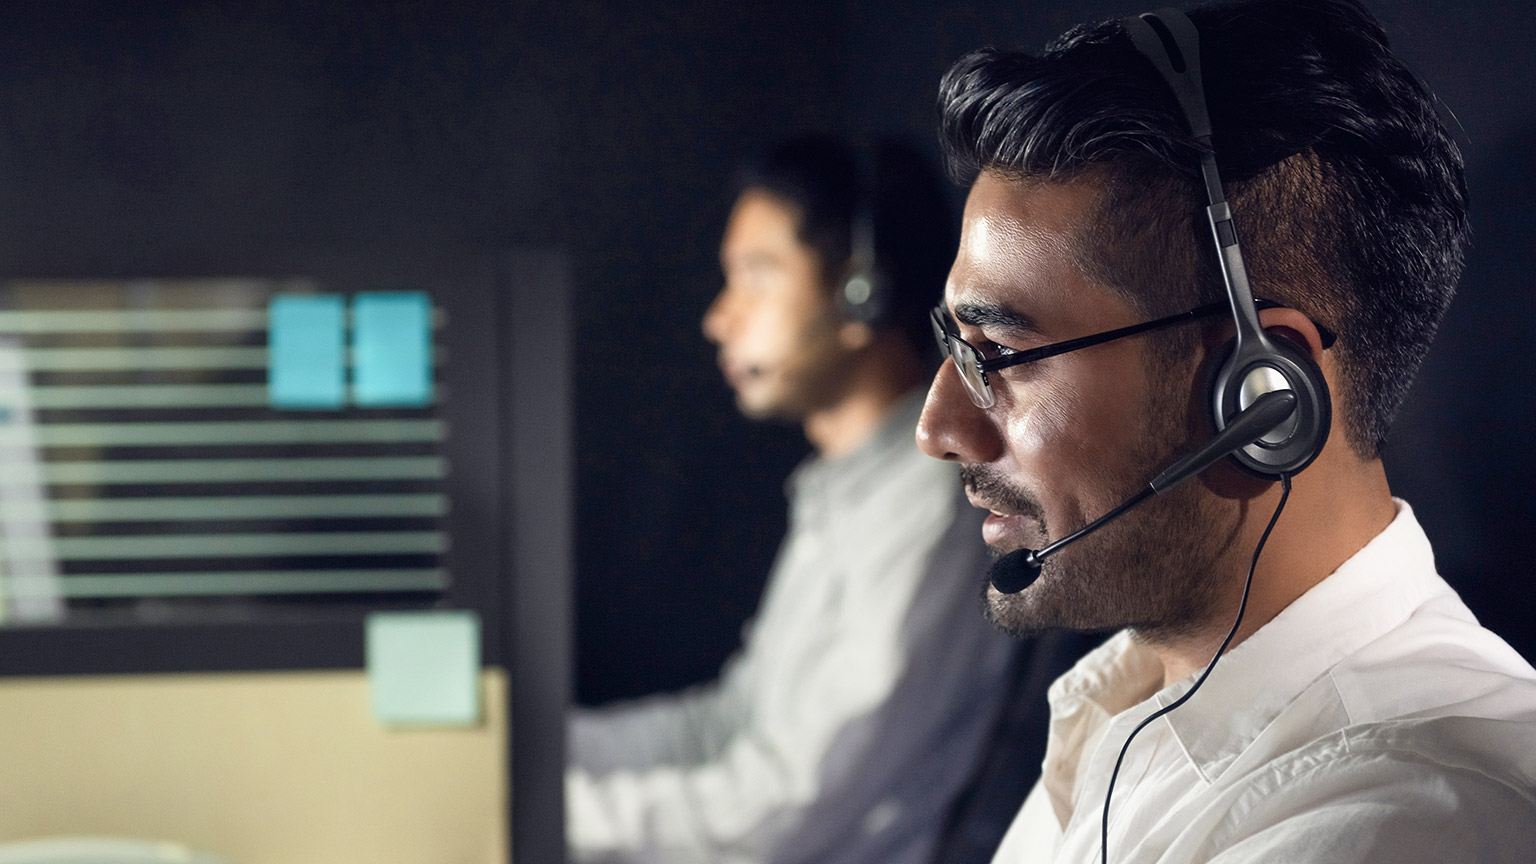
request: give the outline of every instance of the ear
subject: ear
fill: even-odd
[[[1287,308],[1270,308],[1259,311],[1260,326],[1272,335],[1288,339],[1306,352],[1320,367],[1324,367],[1324,356],[1323,339],[1317,325],[1298,310]]]
[[[874,343],[875,333],[870,324],[864,322],[848,321],[839,326],[838,336],[840,343],[846,351],[859,351],[867,348]]]

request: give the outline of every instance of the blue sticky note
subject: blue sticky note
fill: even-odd
[[[368,407],[412,407],[430,404],[433,398],[432,305],[428,294],[418,291],[366,292],[357,294],[353,301],[353,400],[356,405]]]
[[[340,295],[278,294],[269,303],[268,362],[268,394],[271,407],[299,409],[334,409],[343,407],[345,396],[345,306]]]
[[[479,679],[480,653],[480,622],[476,612],[463,610],[434,610],[430,611],[371,613],[366,622],[366,662],[372,711],[376,720],[386,725],[472,725],[478,723],[481,715]]]

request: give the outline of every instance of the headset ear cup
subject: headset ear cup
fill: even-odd
[[[880,145],[856,148],[854,153],[856,173],[854,208],[850,225],[850,256],[838,299],[845,320],[877,328],[886,325],[889,316],[887,276],[882,270],[881,246],[877,239],[883,201],[881,180],[883,164]]]
[[[1331,397],[1326,379],[1308,352],[1282,336],[1270,335],[1269,341],[1274,353],[1265,352],[1238,369],[1233,366],[1234,340],[1227,343],[1220,352],[1221,361],[1214,365],[1207,386],[1214,430],[1218,431],[1251,401],[1263,392],[1287,386],[1297,395],[1296,421],[1233,453],[1233,461],[1247,473],[1272,480],[1284,475],[1294,475],[1309,465],[1324,448],[1331,428]],[[1284,378],[1284,385],[1253,388],[1252,382],[1275,377],[1264,369],[1272,370]],[[1244,381],[1250,381],[1250,391],[1245,398]]]
[[[875,327],[882,326],[886,320],[886,304],[884,279],[876,267],[855,267],[841,286],[837,299],[846,320]]]

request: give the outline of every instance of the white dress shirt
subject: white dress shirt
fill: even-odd
[[[928,859],[958,790],[969,776],[1003,694],[1013,643],[983,621],[980,596],[989,557],[979,539],[981,514],[964,500],[955,468],[920,454],[913,433],[923,396],[918,392],[905,399],[872,440],[840,460],[809,459],[790,477],[791,523],[756,618],[719,681],[691,690],[573,715],[566,789],[568,835],[576,861],[852,864],[920,864]]]
[[[1203,687],[1184,705],[1145,728],[1129,747],[1111,803],[1108,857],[1112,864],[1139,862],[1329,862],[1435,862],[1536,862],[1536,671],[1501,639],[1483,628],[1435,570],[1431,547],[1407,504],[1398,500],[1396,519],[1356,555],[1222,658]],[[1105,789],[1121,746],[1138,722],[1190,689],[1195,677],[1161,688],[1162,668],[1155,655],[1122,632],[1090,654],[1051,687],[1052,724],[1043,774],[1005,838],[993,862],[1098,862]]]

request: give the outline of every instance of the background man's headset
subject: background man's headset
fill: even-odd
[[[876,327],[886,324],[889,313],[889,283],[877,255],[876,230],[876,209],[879,196],[877,150],[873,144],[866,148],[855,148],[856,183],[852,216],[850,224],[850,257],[844,279],[837,293],[837,299],[846,320]]]
[[[1172,8],[1127,18],[1122,22],[1136,49],[1152,63],[1173,91],[1195,139],[1202,146],[1201,173],[1209,204],[1207,212],[1237,333],[1209,379],[1209,405],[1216,435],[1208,444],[1177,461],[1126,502],[1085,527],[1037,551],[1020,549],[998,560],[992,571],[993,586],[1005,593],[1016,593],[1033,581],[1045,559],[1067,545],[1097,530],[1148,498],[1166,491],[1230,454],[1247,473],[1282,483],[1282,496],[1255,549],[1233,627],[1199,678],[1183,696],[1144,719],[1124,741],[1106,792],[1101,825],[1101,860],[1107,864],[1109,810],[1114,786],[1129,744],[1144,727],[1184,704],[1199,689],[1230,644],[1241,623],[1258,558],[1289,496],[1291,476],[1308,466],[1324,448],[1331,424],[1331,400],[1325,379],[1307,352],[1283,338],[1271,338],[1259,325],[1256,305],[1249,285],[1231,209],[1225,198],[1211,142],[1212,137],[1200,66],[1198,31],[1185,14]]]

